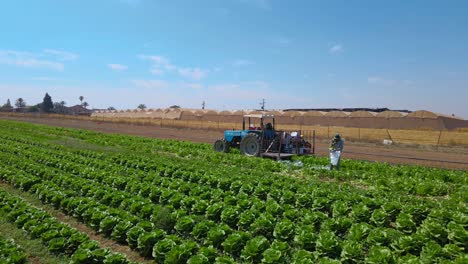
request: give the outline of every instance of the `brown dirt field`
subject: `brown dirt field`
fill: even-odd
[[[353,142],[348,141],[345,145],[344,158],[401,164],[409,164],[452,169],[468,170],[468,148],[458,148],[442,147],[437,150],[433,148],[416,146],[384,146],[380,144]],[[183,140],[197,142],[212,143],[217,139],[222,137],[222,132],[191,129],[182,129],[170,128],[151,125],[136,125],[94,121],[51,118],[9,117],[0,117],[0,118],[56,126],[93,130],[108,133],[113,133],[128,134],[155,138]],[[320,139],[316,144],[316,153],[320,156],[328,155],[328,142]]]

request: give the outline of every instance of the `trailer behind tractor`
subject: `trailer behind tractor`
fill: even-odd
[[[309,155],[314,154],[315,133],[313,133],[312,143],[306,141],[301,134],[301,131],[288,132],[284,131],[276,130],[276,123],[274,115],[262,114],[252,114],[243,116],[242,130],[228,130],[224,131],[224,138],[217,140],[214,144],[214,150],[220,152],[229,152],[231,148],[238,148],[244,155],[251,156],[256,156],[274,158],[279,160],[284,159],[288,159],[295,155]]]

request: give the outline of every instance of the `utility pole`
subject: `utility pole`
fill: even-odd
[[[204,110],[206,105],[205,101],[203,101],[202,104],[202,110]]]
[[[265,109],[265,99],[262,99],[261,103],[260,101],[261,110],[264,111]]]

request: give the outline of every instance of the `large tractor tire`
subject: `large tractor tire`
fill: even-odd
[[[229,152],[230,148],[230,146],[228,142],[225,141],[227,140],[221,139],[217,140],[216,140],[213,146],[214,150],[218,152],[222,152],[226,153]]]
[[[240,145],[240,150],[244,155],[251,156],[258,156],[260,155],[261,147],[260,141],[258,136],[254,134],[249,134],[241,140]]]

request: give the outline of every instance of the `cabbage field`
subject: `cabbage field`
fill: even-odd
[[[326,158],[302,157],[291,163],[281,163],[270,160],[246,157],[238,153],[225,154],[212,151],[211,145],[131,136],[43,126],[7,121],[0,121],[0,209],[0,218],[26,233],[31,239],[40,241],[51,254],[65,256],[72,263],[128,263],[132,261],[120,252],[102,246],[89,235],[98,235],[130,248],[144,258],[145,262],[164,263],[427,263],[468,263],[468,172],[345,160],[340,171],[325,170]],[[9,239],[0,228],[0,257],[12,263],[25,263],[33,252]],[[46,208],[51,206],[93,230],[92,234],[78,230],[50,215]],[[42,206],[33,205],[24,199],[23,195],[33,196]],[[11,187],[19,191],[13,193]]]

